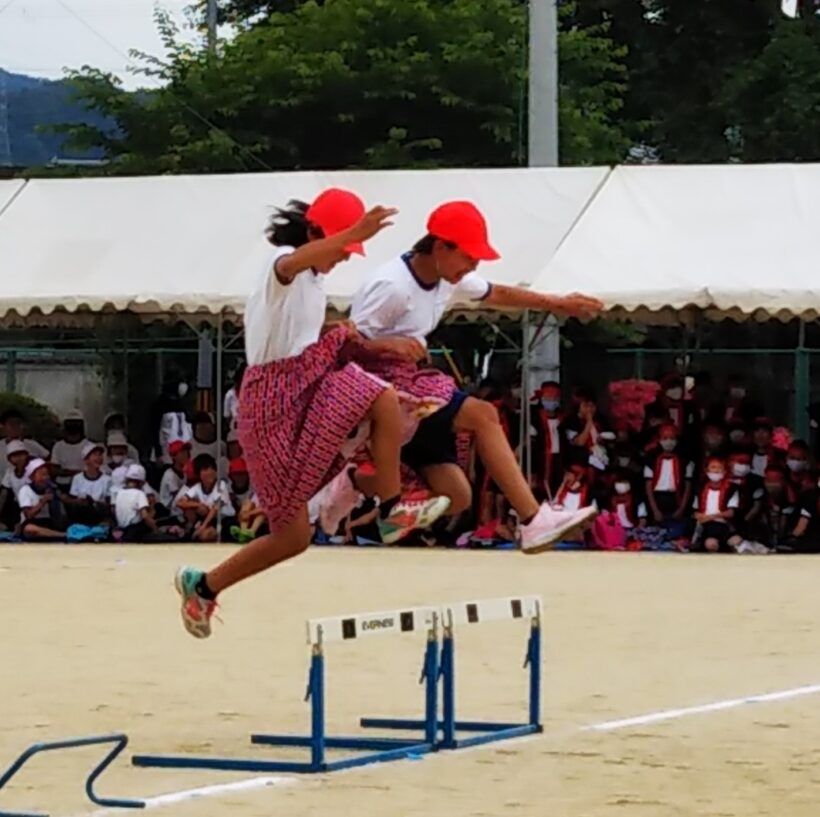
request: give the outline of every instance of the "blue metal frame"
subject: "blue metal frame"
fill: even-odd
[[[115,744],[98,765],[93,768],[86,779],[85,790],[90,801],[96,805],[129,809],[141,809],[146,807],[144,801],[101,797],[96,794],[94,787],[97,780],[126,747],[128,743],[128,737],[123,733],[107,735],[76,738],[50,742],[42,742],[32,745],[22,753],[0,777],[0,790],[8,783],[32,756],[43,752],[105,744],[111,743]],[[0,817],[43,817],[39,814],[31,812],[18,812],[0,811]]]
[[[452,625],[445,628],[441,648],[440,673],[442,680],[442,719],[436,723],[437,735],[435,749],[455,749],[509,739],[542,732],[543,727],[540,721],[541,673],[541,627],[539,618],[534,618],[531,623],[524,666],[529,669],[528,712],[528,722],[524,724],[483,721],[460,721],[456,719],[455,654],[455,640]],[[424,726],[424,722],[408,719],[363,718],[361,722],[361,727],[397,730],[415,730]],[[458,732],[472,732],[480,734],[468,737],[458,737]]]
[[[439,673],[438,636],[436,627],[428,633],[420,681],[425,684],[425,716],[413,730],[422,733],[414,738],[394,738],[363,736],[330,736],[326,733],[325,710],[325,660],[321,643],[314,645],[309,670],[306,698],[311,703],[311,733],[307,735],[252,734],[251,743],[258,745],[310,748],[310,762],[186,756],[136,755],[131,759],[134,766],[160,768],[182,768],[253,772],[325,773],[360,766],[391,761],[429,753],[436,749],[438,697],[437,693]],[[367,753],[328,761],[325,752],[329,749],[347,749]]]

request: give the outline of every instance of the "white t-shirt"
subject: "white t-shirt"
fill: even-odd
[[[41,458],[48,461],[49,457],[49,451],[37,441],[27,438],[20,440],[25,446],[31,458]],[[0,479],[11,468],[7,455],[7,447],[10,440],[3,438],[0,442]]]
[[[0,487],[6,488],[11,492],[15,499],[18,497],[20,491],[27,483],[27,479],[24,473],[21,477],[16,476],[14,469],[10,466],[3,475],[0,481]]]
[[[73,476],[69,492],[71,496],[79,498],[89,498],[96,502],[106,502],[109,498],[111,490],[111,484],[112,480],[110,476],[106,474],[102,474],[97,478],[92,480],[87,477],[84,472],[82,472]]]
[[[623,527],[628,530],[634,527],[632,520],[628,517],[626,506],[624,503],[617,503],[616,510],[616,514]],[[637,516],[638,520],[647,518],[647,511],[645,503],[640,502],[637,507]]]
[[[431,287],[422,284],[414,275],[409,265],[409,254],[394,259],[376,270],[355,293],[352,303],[351,318],[361,333],[369,338],[389,336],[412,337],[424,344],[427,336],[436,328],[445,312],[452,303],[483,300],[488,296],[492,288],[489,282],[474,272],[468,273],[456,286],[442,280]]]
[[[149,507],[149,502],[145,492],[143,490],[135,488],[122,488],[117,493],[115,505],[115,516],[118,527],[125,528],[140,522],[142,518],[140,511]]]
[[[30,484],[25,484],[20,490],[18,494],[17,500],[21,510],[21,522],[27,521],[24,511],[26,509],[35,507],[41,500],[43,496],[36,493]],[[49,503],[46,503],[36,515],[35,519],[50,518],[50,510]]]
[[[716,515],[721,513],[720,501],[723,491],[719,486],[717,487],[709,487],[706,492],[706,506],[703,512],[708,516]],[[735,490],[726,502],[727,509],[737,509],[739,506],[739,494]],[[699,510],[699,497],[696,496],[693,502],[693,509]]]
[[[116,504],[117,496],[120,491],[125,489],[126,477],[126,473],[129,465],[133,464],[130,460],[126,460],[123,464],[113,470],[111,474],[110,497],[112,506]],[[146,481],[143,486],[142,490],[148,497],[152,496],[156,497],[156,492],[152,486]]]
[[[293,247],[277,247],[269,258],[247,301],[244,319],[246,355],[249,366],[259,365],[296,356],[318,340],[325,321],[327,300],[323,285],[322,276],[309,270],[301,272],[288,284],[280,283],[273,268],[279,259],[294,252]]]
[[[160,485],[159,496],[159,501],[168,509],[176,515],[181,515],[179,509],[175,507],[175,500],[185,483],[184,476],[180,476],[173,468],[167,468],[163,474]]]
[[[680,487],[677,483],[674,461],[671,459],[661,459],[661,471],[653,486],[654,490],[660,492],[676,492]],[[694,463],[686,463],[683,474],[681,475],[684,480],[691,480],[694,475]],[[654,480],[655,476],[654,471],[654,467],[647,465],[644,469],[644,478],[648,480]]]
[[[227,451],[226,442],[219,440],[215,440],[210,443],[204,443],[192,438],[190,442],[191,448],[191,458],[194,459],[201,454],[208,454],[217,460],[225,457]]]
[[[229,423],[229,427],[232,429],[236,428],[238,416],[239,399],[235,388],[231,388],[225,395],[223,405],[223,414],[225,418]]]
[[[769,457],[768,453],[761,454],[759,453],[754,453],[752,461],[752,473],[758,476],[763,477],[768,466]]]
[[[209,507],[213,507],[217,502],[221,501],[222,505],[222,516],[226,517],[231,516],[235,516],[236,512],[233,506],[228,488],[224,481],[217,481],[211,491],[206,493],[201,483],[198,483],[182,491],[179,498],[182,498],[202,503]]]
[[[51,461],[59,467],[66,470],[77,471],[82,471],[84,467],[83,450],[88,443],[88,439],[84,439],[77,443],[69,443],[63,440],[57,441],[54,445],[51,454]]]

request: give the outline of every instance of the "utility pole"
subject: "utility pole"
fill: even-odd
[[[0,166],[12,166],[10,134],[8,111],[8,100],[6,78],[5,72],[0,68]]]
[[[529,75],[528,164],[532,167],[552,167],[558,165],[558,35],[557,0],[529,0]]]
[[[217,0],[207,0],[206,25],[207,23],[207,44],[208,50],[211,55],[215,55],[216,51],[217,37]]]

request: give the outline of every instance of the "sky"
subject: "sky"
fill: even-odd
[[[127,53],[133,48],[159,56],[164,53],[153,19],[154,6],[158,5],[170,12],[181,28],[186,26],[183,10],[191,0],[119,0],[0,0],[0,67],[12,72],[47,78],[61,78],[66,67],[78,68],[85,64],[115,73],[122,78],[126,88],[151,85],[153,80],[129,75],[126,70],[131,61]],[[186,38],[193,36],[188,29]]]

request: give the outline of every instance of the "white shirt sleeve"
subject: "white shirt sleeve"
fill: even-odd
[[[377,280],[363,292],[361,300],[356,303],[351,317],[358,329],[365,337],[372,338],[391,333],[392,329],[400,318],[407,312],[409,305],[407,296],[390,280]]]
[[[727,509],[735,509],[739,508],[739,493],[735,492],[727,501]]]
[[[692,480],[694,476],[695,466],[694,462],[689,462],[686,466],[684,472],[684,478],[687,480]]]
[[[696,493],[694,497],[692,504],[692,508],[696,511],[699,510],[699,498]]]
[[[470,272],[456,285],[451,297],[451,302],[466,301],[479,301],[487,298],[492,289],[491,283],[475,272]]]
[[[80,492],[82,489],[82,483],[83,481],[81,472],[73,476],[70,486],[69,490],[69,494],[74,497],[79,498],[83,496]]]
[[[637,511],[637,515],[639,519],[644,519],[648,516],[647,512],[647,508],[645,503],[641,502],[638,506]]]
[[[13,472],[13,468],[8,468],[3,475],[2,481],[0,481],[0,486],[9,490],[13,492],[13,486],[11,480]]]
[[[23,441],[29,453],[33,457],[37,457],[48,460],[49,452],[45,447],[35,440],[30,438],[25,438]]]
[[[654,478],[654,471],[650,466],[646,465],[643,470],[643,477],[648,480]]]
[[[227,484],[221,483],[219,491],[219,498],[222,503],[222,516],[236,516],[236,511],[232,502]]]
[[[40,499],[30,486],[24,485],[20,491],[17,500],[21,509],[30,508],[35,506],[39,503]]]

